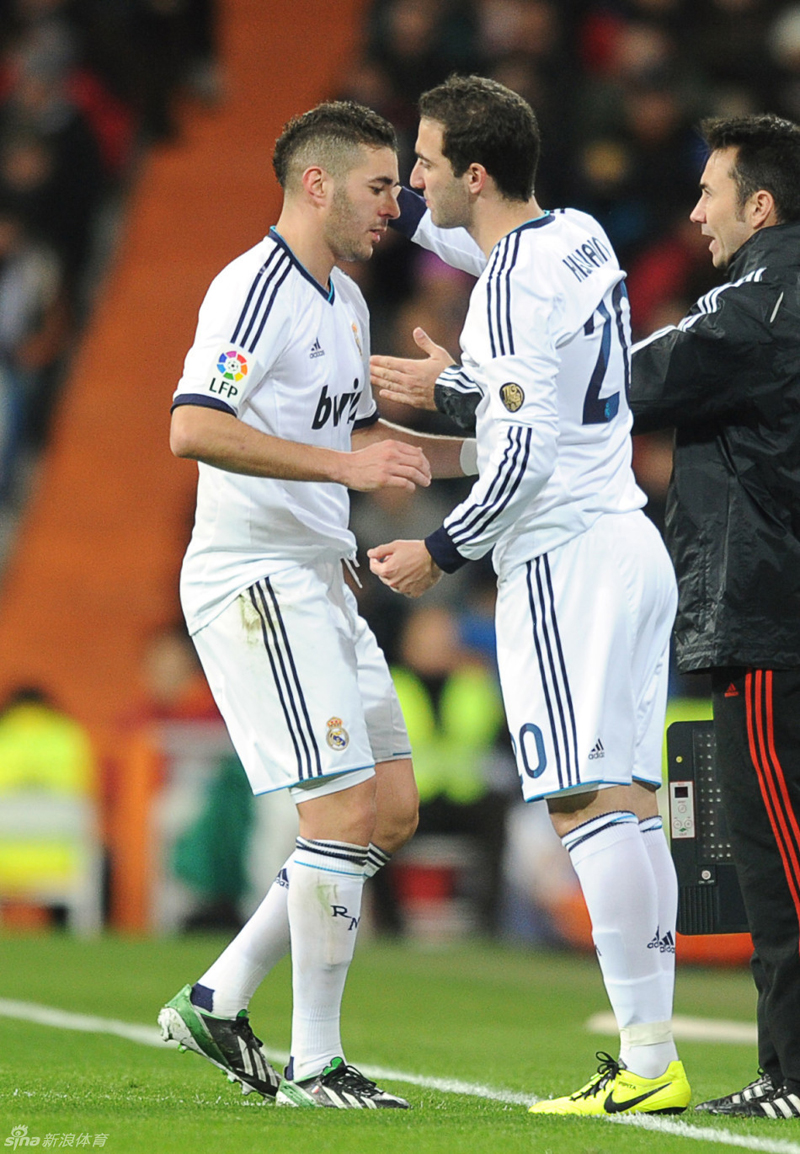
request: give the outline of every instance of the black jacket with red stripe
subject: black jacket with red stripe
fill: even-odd
[[[753,235],[736,253],[728,269],[728,281],[701,298],[677,327],[666,328],[633,348],[631,398],[636,432],[675,427],[675,454],[666,510],[665,535],[677,573],[679,589],[676,641],[679,668],[686,672],[733,665],[772,668],[800,668],[800,223],[766,228]]]

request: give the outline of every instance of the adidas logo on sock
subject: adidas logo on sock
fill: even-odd
[[[325,355],[325,353],[321,346],[319,342],[319,338],[316,338],[311,350],[310,357],[312,359]]]
[[[593,748],[589,754],[589,760],[604,758],[605,754],[604,747],[601,740],[598,738]]]
[[[648,944],[647,948],[657,950],[661,953],[675,953],[675,946],[674,937],[669,930],[662,938],[660,935],[660,929],[658,926],[654,937]]]

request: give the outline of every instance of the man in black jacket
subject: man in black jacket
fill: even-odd
[[[637,432],[676,427],[674,466],[668,498],[665,533],[680,585],[675,633],[678,664],[682,672],[711,671],[718,769],[736,864],[755,947],[752,968],[758,992],[759,1076],[742,1090],[697,1107],[708,1112],[779,1118],[800,1116],[800,127],[772,115],[705,121],[702,128],[711,152],[701,179],[701,196],[690,217],[708,237],[714,267],[726,270],[728,281],[701,298],[677,327],[665,328],[633,348],[631,402]]]

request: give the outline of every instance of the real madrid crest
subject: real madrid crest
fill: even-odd
[[[506,409],[511,412],[515,412],[520,409],[524,401],[524,393],[521,387],[515,383],[510,382],[503,385],[500,389],[500,398]]]
[[[341,718],[333,717],[327,721],[327,730],[326,741],[331,748],[337,751],[341,751],[345,749],[349,742],[349,736],[347,731],[343,726]]]
[[[352,324],[352,329],[354,336],[358,349],[360,355],[363,356],[363,352],[361,342],[359,337],[358,326],[354,321]]]

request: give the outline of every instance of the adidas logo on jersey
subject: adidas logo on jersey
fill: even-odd
[[[316,338],[311,350],[310,355],[310,359],[318,358],[325,355],[325,351],[322,348],[319,342],[319,338]]]
[[[599,737],[589,755],[589,760],[594,760],[604,758],[605,754],[604,747]]]
[[[727,698],[738,696],[740,695],[738,689],[732,681],[725,692],[724,696]]]

